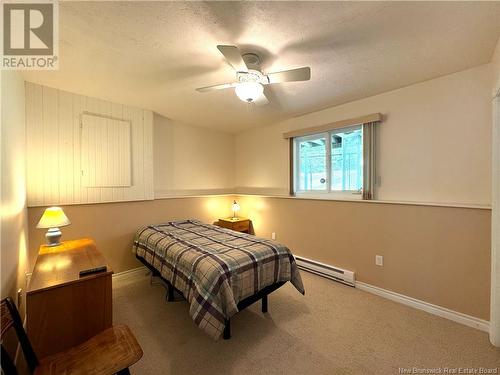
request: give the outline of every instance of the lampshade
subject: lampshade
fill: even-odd
[[[68,219],[61,207],[48,207],[44,212],[40,220],[37,225],[37,228],[55,228],[63,226],[66,226],[71,224],[70,220]]]
[[[235,89],[236,94],[240,100],[250,103],[256,100],[262,94],[264,89],[261,83],[255,82],[242,82],[237,85]]]
[[[240,207],[238,203],[234,200],[233,204],[232,205],[232,211],[235,212],[240,210]]]

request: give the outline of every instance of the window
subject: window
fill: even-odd
[[[334,197],[341,197],[355,199],[360,199],[363,187],[364,170],[363,135],[363,125],[358,125],[345,128],[336,129],[323,133],[294,138],[294,190],[296,194],[314,195],[315,193],[328,194]]]

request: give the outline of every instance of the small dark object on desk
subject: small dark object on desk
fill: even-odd
[[[107,270],[107,266],[102,266],[94,268],[93,268],[80,271],[79,274],[80,277],[86,276],[92,274],[104,272]]]

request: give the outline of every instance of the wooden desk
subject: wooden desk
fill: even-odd
[[[221,227],[229,229],[240,232],[249,233],[251,232],[251,228],[250,225],[251,223],[249,219],[245,218],[238,217],[234,218],[230,217],[231,218],[225,218],[219,219],[219,221],[215,224]]]
[[[27,291],[26,300],[27,326],[27,332],[36,353],[40,358],[62,351],[81,343],[98,333],[112,326],[112,271],[93,241],[88,238],[74,241],[65,241],[61,245],[54,247],[41,246]],[[79,277],[79,272],[85,269],[94,268],[105,264],[108,268],[106,272]]]

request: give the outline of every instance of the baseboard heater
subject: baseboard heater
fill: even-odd
[[[325,264],[302,257],[296,256],[295,259],[299,268],[304,270],[347,285],[354,287],[355,285],[355,276],[354,272],[335,267],[330,266]]]

